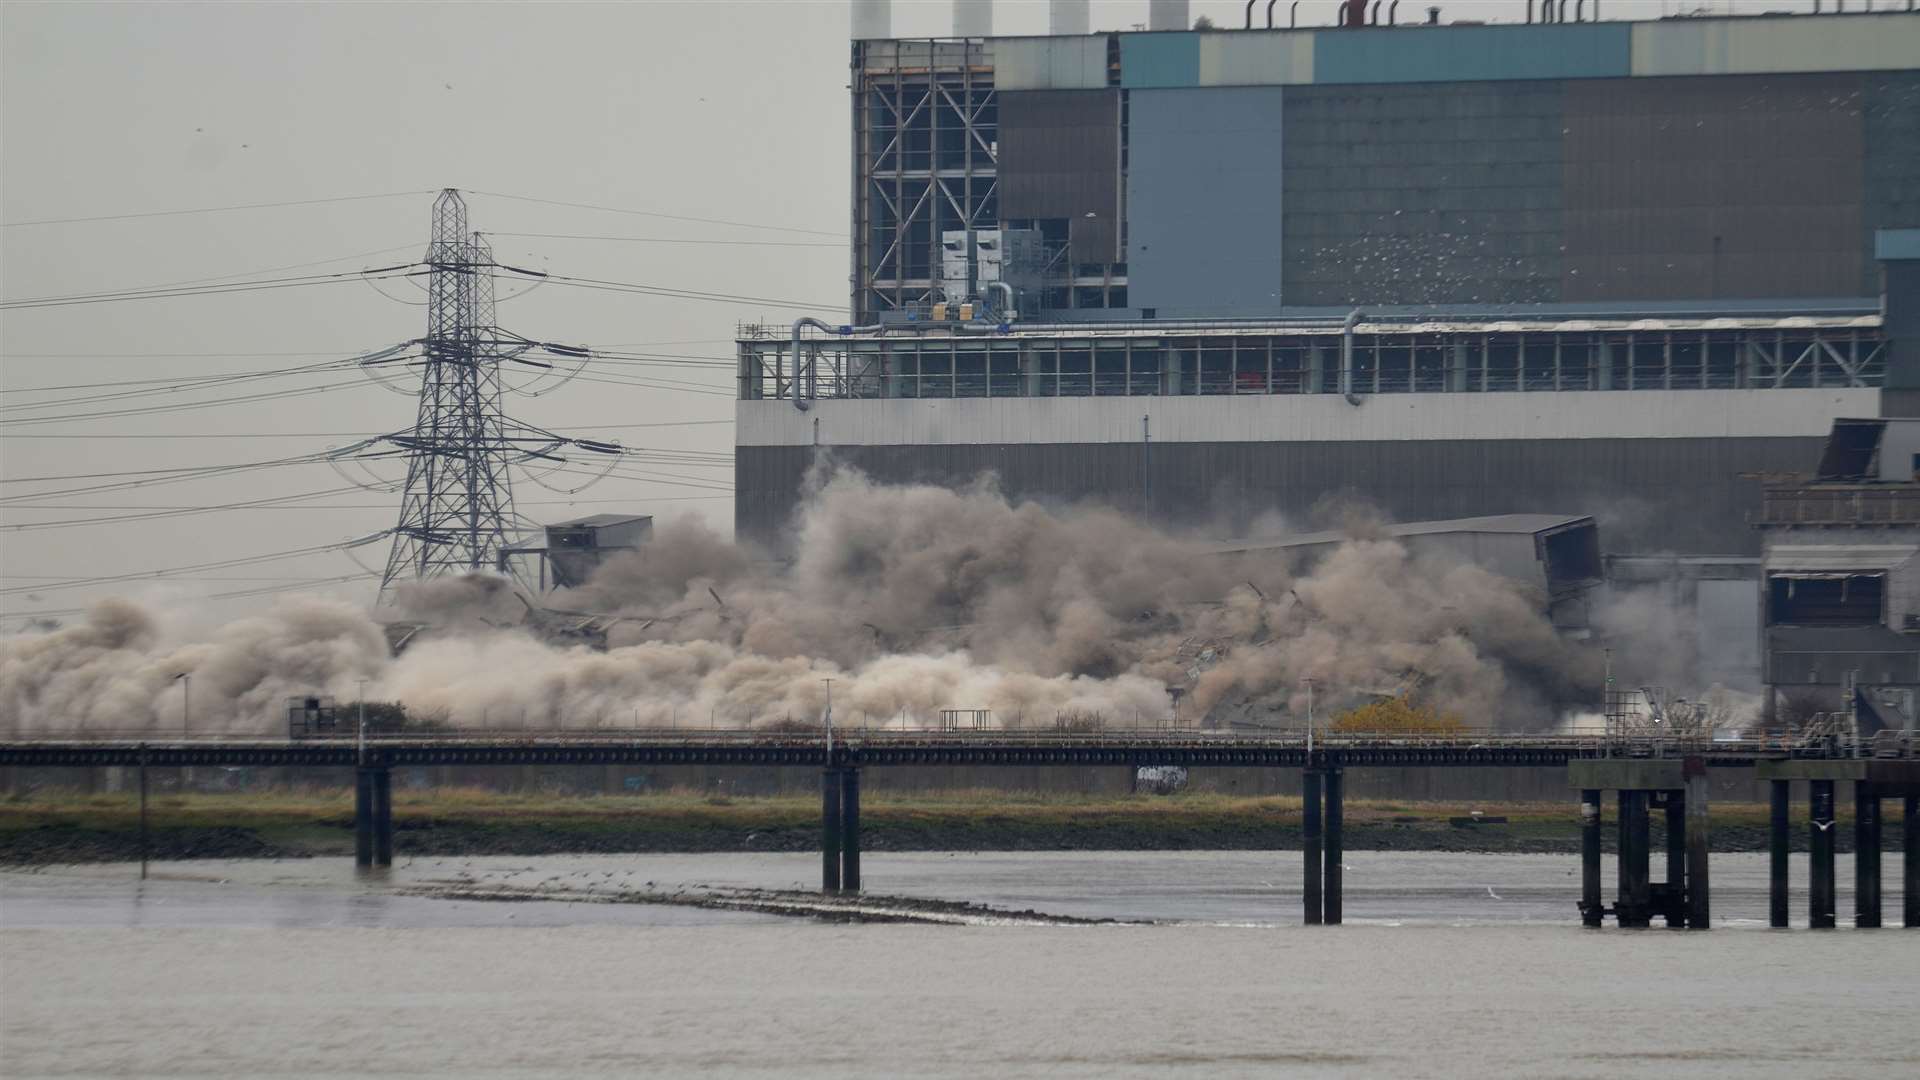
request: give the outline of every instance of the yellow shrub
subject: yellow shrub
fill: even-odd
[[[1344,733],[1390,733],[1453,734],[1466,732],[1466,727],[1457,717],[1440,713],[1431,706],[1416,706],[1403,697],[1381,699],[1337,714],[1329,730]]]

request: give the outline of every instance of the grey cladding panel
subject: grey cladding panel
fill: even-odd
[[[1056,91],[1009,91],[999,94],[999,145],[997,167],[1001,219],[1006,220],[1053,218],[1071,221],[1076,262],[1111,262],[1117,260],[1117,224],[1119,212],[1120,110],[1117,89]]]
[[[1156,309],[1159,317],[1244,316],[1278,313],[1281,303],[1283,233],[1282,216],[1283,89],[1276,87],[1132,90],[1129,97],[1128,255],[1130,306]]]
[[[1583,80],[1565,84],[1566,246],[1563,299],[1572,301],[1861,296],[1876,290],[1862,276],[1864,135],[1861,74]]]
[[[1598,519],[1602,549],[1608,553],[1757,554],[1759,534],[1747,522],[1758,505],[1758,473],[1802,470],[1820,454],[1822,438],[1731,438],[1154,444],[1149,467],[1138,444],[1029,444],[978,446],[899,446],[832,449],[833,457],[885,481],[963,484],[992,471],[1011,497],[1063,503],[1094,501],[1134,512],[1143,505],[1143,476],[1150,471],[1151,511],[1159,519],[1232,536],[1261,514],[1276,511],[1297,522],[1310,522],[1329,496],[1362,495],[1403,521],[1528,512],[1591,513]],[[744,537],[777,539],[798,502],[802,478],[816,456],[813,447],[740,447],[736,451],[736,529]]]
[[[1285,290],[1289,305],[1557,302],[1561,272],[1562,83],[1546,81],[1443,84],[1290,87],[1286,97],[1285,180]]]

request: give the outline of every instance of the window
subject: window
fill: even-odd
[[[1870,573],[1802,575],[1776,574],[1769,578],[1769,623],[1777,625],[1868,625],[1880,623],[1883,617],[1884,573]]]

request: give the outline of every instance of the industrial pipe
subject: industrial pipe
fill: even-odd
[[[1534,0],[1526,0],[1527,10],[1526,22],[1530,25],[1534,22]]]
[[[1002,322],[1010,322],[1018,317],[1016,294],[1012,286],[1004,281],[993,281],[986,284],[989,291],[996,289],[1003,290],[1006,298],[1005,305],[1002,311]]]
[[[1388,10],[1388,26],[1397,25],[1397,7],[1400,0],[1391,0]]]
[[[1357,308],[1349,313],[1342,324],[1341,367],[1339,381],[1340,392],[1352,401],[1354,329],[1362,316],[1362,311]]]
[[[1299,5],[1299,0],[1292,0],[1289,11],[1289,29],[1293,29],[1297,27],[1297,9]]]
[[[1584,11],[1583,11],[1585,0],[1575,0],[1575,13],[1574,20],[1576,23],[1584,21]]]
[[[1380,7],[1382,0],[1374,0],[1370,12],[1370,16],[1368,21],[1369,25],[1378,25],[1379,21]]]
[[[1243,28],[1249,30],[1252,28],[1252,16],[1257,0],[1248,0],[1245,11],[1245,23]]]
[[[791,339],[792,373],[792,399],[797,409],[805,410],[808,406],[803,403],[800,392],[802,330],[808,326],[830,334],[845,336],[855,333],[873,332],[883,329],[880,324],[864,326],[835,326],[813,317],[801,317],[793,322]]]

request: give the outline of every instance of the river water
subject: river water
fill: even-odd
[[[0,1076],[818,1077],[977,1076],[1702,1077],[1920,1076],[1920,931],[1766,930],[1764,855],[1715,856],[1714,933],[1579,929],[1576,862],[1569,856],[1349,853],[1345,927],[1299,927],[1299,853],[871,853],[865,861],[869,891],[1081,916],[1158,921],[1153,925],[833,925],[766,915],[657,905],[449,900],[403,894],[435,881],[592,894],[716,886],[803,888],[818,879],[817,856],[746,854],[404,860],[382,877],[357,877],[344,860],[162,863],[144,885],[125,864],[0,874]],[[1886,910],[1899,913],[1897,880]]]

